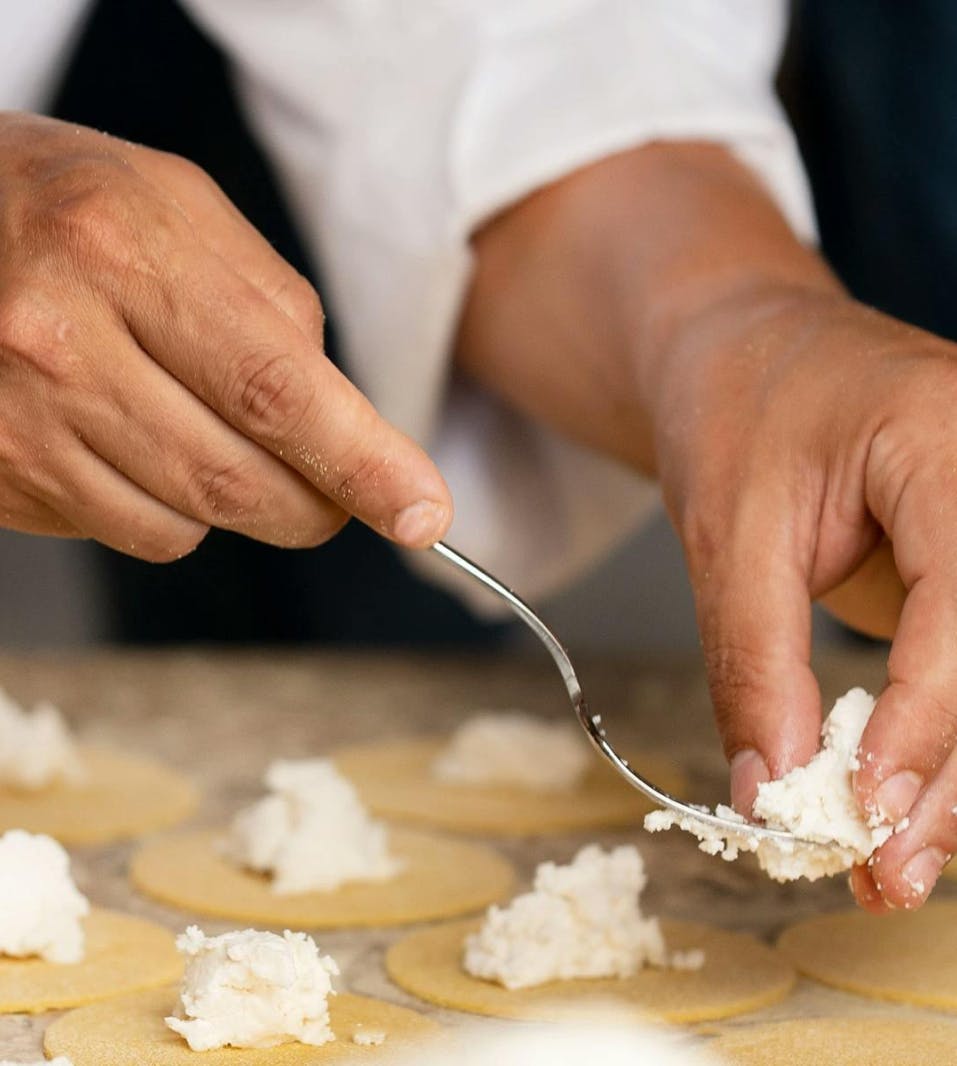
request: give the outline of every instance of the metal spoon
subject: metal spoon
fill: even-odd
[[[638,773],[616,752],[607,739],[600,715],[590,713],[578,678],[565,648],[544,621],[514,592],[476,564],[440,540],[432,549],[502,598],[519,618],[533,631],[549,652],[558,667],[577,717],[592,744],[628,783],[658,805],[730,833],[743,833],[784,843],[823,847],[821,843],[802,840],[790,832],[747,822],[736,822],[682,801],[663,791]]]

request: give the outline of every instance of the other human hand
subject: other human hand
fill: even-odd
[[[957,846],[957,429],[957,347],[834,294],[772,289],[740,295],[685,334],[662,376],[657,448],[663,487],[688,558],[712,694],[724,745],[732,766],[732,796],[738,810],[749,812],[759,783],[806,762],[817,749],[821,699],[810,666],[810,601],[832,594],[838,612],[869,632],[894,636],[888,667],[889,680],[864,735],[854,786],[863,811],[895,825],[909,819],[851,879],[858,901],[872,911],[921,905]]]

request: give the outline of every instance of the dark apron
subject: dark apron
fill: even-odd
[[[957,339],[957,99],[957,2],[944,0],[797,0],[782,85],[812,180],[825,254],[853,293],[863,301],[951,339]]]

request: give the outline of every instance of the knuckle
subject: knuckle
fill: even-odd
[[[286,353],[256,354],[243,359],[236,372],[232,389],[231,406],[243,423],[255,436],[269,440],[280,441],[292,437],[305,423],[311,412],[311,395],[295,357]]]
[[[111,251],[121,246],[128,233],[128,224],[112,182],[87,176],[87,180],[76,180],[73,187],[60,191],[45,208],[42,217],[42,224],[60,246],[67,245],[83,258]]]
[[[231,524],[259,508],[262,498],[262,491],[258,490],[243,465],[238,463],[233,465],[203,466],[191,472],[186,490],[186,498],[193,512],[217,525]]]
[[[284,281],[275,298],[285,309],[297,326],[310,337],[321,336],[325,320],[324,313],[319,295],[313,286],[300,274],[293,272],[289,278]]]
[[[74,376],[78,361],[76,350],[71,341],[75,332],[74,323],[67,313],[55,307],[38,293],[25,286],[7,286],[0,294],[0,352],[7,363],[26,364],[57,384],[64,384]]]
[[[330,472],[332,476],[330,486],[328,490],[331,497],[348,507],[357,499],[376,493],[391,474],[391,462],[370,452],[353,455],[334,465]]]
[[[182,235],[182,219],[174,204],[159,196],[133,171],[120,160],[108,159],[80,165],[48,179],[40,197],[42,208],[32,214],[29,237],[36,247],[46,249],[46,255],[67,256],[85,276],[98,265],[113,269],[115,273],[131,270],[142,272],[164,256],[169,249],[171,240]]]
[[[897,739],[898,749],[905,743],[912,749],[920,749],[920,759],[926,771],[933,773],[938,770],[957,741],[957,710],[951,698],[922,686],[918,687],[895,678],[894,669],[890,666],[891,684],[881,698],[881,713],[897,725],[899,732]]]

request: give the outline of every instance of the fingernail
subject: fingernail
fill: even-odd
[[[923,778],[914,771],[905,770],[896,773],[886,780],[876,791],[875,798],[878,811],[883,821],[890,824],[897,824],[909,813],[923,785]]]
[[[393,524],[393,536],[401,543],[409,547],[428,547],[435,543],[440,537],[447,518],[447,507],[432,501],[422,500],[407,507],[398,513]]]
[[[930,893],[949,857],[942,849],[931,845],[920,851],[905,864],[901,871],[901,876],[912,891],[915,902],[922,902]]]
[[[770,781],[770,771],[763,757],[755,749],[743,749],[734,755],[730,764],[731,790],[732,805],[736,811],[746,817],[751,817],[753,802],[758,785]]]

